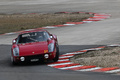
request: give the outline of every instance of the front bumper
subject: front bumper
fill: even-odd
[[[14,60],[15,62],[26,62],[29,61],[29,62],[35,62],[35,61],[51,60],[55,58],[55,53],[38,54],[39,55],[19,56],[19,57],[14,57]],[[46,57],[46,56],[48,56]],[[47,54],[47,55],[46,55]]]

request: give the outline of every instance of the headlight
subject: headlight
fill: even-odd
[[[49,52],[53,52],[54,50],[54,44],[52,43],[51,42],[48,46],[48,50]]]
[[[16,46],[13,50],[13,55],[15,56],[19,56],[19,48],[17,47]]]

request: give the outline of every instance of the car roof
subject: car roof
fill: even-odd
[[[48,32],[47,30],[37,29],[33,29],[35,30],[30,30],[21,32],[19,35],[27,33],[36,32],[45,32],[43,31]]]

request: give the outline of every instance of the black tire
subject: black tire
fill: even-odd
[[[16,63],[11,55],[11,61],[12,65],[17,65],[17,61]]]
[[[52,60],[55,62],[57,62],[59,58],[59,47],[57,45],[57,50],[55,58]]]
[[[12,64],[13,65],[17,65],[17,62],[13,61]]]

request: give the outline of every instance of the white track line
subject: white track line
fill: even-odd
[[[107,46],[114,47],[118,46],[119,48],[120,44],[112,44],[114,45],[109,45]]]
[[[77,25],[75,24],[62,24],[65,25],[72,26],[73,25]]]
[[[74,64],[71,62],[66,62],[68,63],[63,63],[53,64],[47,65],[52,67],[55,66],[68,64]]]
[[[67,53],[64,55],[69,54],[67,55],[72,54],[81,54],[85,52],[75,52],[73,53]]]
[[[14,33],[11,32],[12,33],[7,33],[5,34],[9,35],[16,34],[13,32]]]
[[[103,19],[99,19],[95,18],[97,19],[91,18],[87,19],[88,20],[94,21],[95,20],[99,20],[97,21],[101,20],[105,20]]]
[[[116,69],[116,70],[107,71],[104,73],[115,73],[120,72],[120,69]]]
[[[23,31],[29,31],[34,30],[36,29],[28,29],[26,30]]]
[[[83,66],[84,65],[78,65],[69,67],[57,68],[59,69],[68,69],[75,68]]]
[[[104,48],[102,48],[93,48],[96,50],[100,50]]]
[[[74,56],[60,56],[62,57],[58,57],[61,58],[69,58]]]
[[[97,50],[94,48],[92,49],[83,49],[86,50]]]
[[[94,67],[96,68],[85,69],[79,70],[75,70],[78,71],[90,71],[94,70],[101,69],[101,67]]]
[[[92,21],[82,21],[85,23],[90,23],[94,21]]]
[[[74,55],[76,54],[71,53],[73,54],[64,54],[60,56],[63,56]]]
[[[45,27],[42,28],[55,28],[57,27],[49,26],[47,26]]]
[[[58,62],[61,61],[69,61],[69,59],[65,59],[61,60],[58,60]]]

